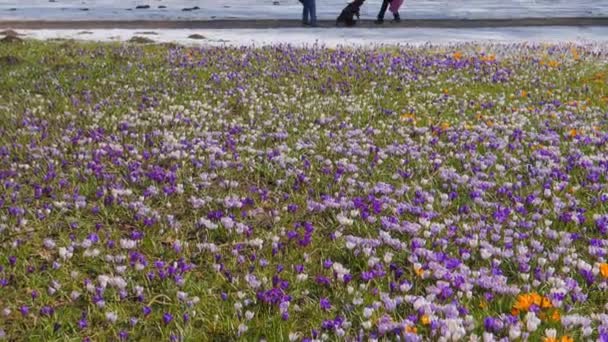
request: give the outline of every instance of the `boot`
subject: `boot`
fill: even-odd
[[[401,21],[399,13],[393,13],[394,17],[394,22],[399,23]]]

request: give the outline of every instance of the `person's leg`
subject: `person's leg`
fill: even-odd
[[[400,22],[401,20],[400,21],[400,16],[399,12],[394,12],[393,14],[395,23],[396,22]]]
[[[303,6],[303,8],[302,21],[305,25],[309,23],[308,19],[309,17],[309,11],[308,2],[311,0],[303,0],[302,4]]]
[[[383,2],[381,6],[381,8],[377,17],[376,23],[383,23],[384,17],[387,9],[390,2],[390,0],[383,0]]]
[[[396,22],[400,22],[399,8],[400,8],[403,2],[403,0],[392,0],[390,4],[389,9],[392,13],[394,17],[394,21]]]
[[[309,8],[310,16],[311,20],[310,21],[311,26],[317,26],[316,9],[316,7],[315,0],[308,0],[309,4]]]

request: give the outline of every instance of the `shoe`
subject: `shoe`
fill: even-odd
[[[382,19],[378,19],[373,23],[378,24],[383,24],[384,22],[384,20]]]
[[[311,26],[311,24],[307,22],[302,22],[302,25],[305,26]]]
[[[397,12],[397,14],[394,14],[394,22],[397,23],[401,22],[400,16]]]

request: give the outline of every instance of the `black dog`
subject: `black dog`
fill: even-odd
[[[358,20],[360,17],[360,8],[363,4],[365,0],[355,0],[350,3],[344,8],[339,16],[336,21],[336,26],[343,22],[346,26],[351,27],[355,25],[356,21],[354,20],[354,16],[356,16]]]

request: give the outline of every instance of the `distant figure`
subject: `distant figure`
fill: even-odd
[[[317,26],[316,15],[316,7],[315,0],[298,0],[302,3],[303,7],[303,12],[302,19],[303,25],[305,25],[315,27]],[[310,21],[309,19],[310,16]]]
[[[396,22],[400,22],[400,16],[398,11],[402,4],[403,4],[404,0],[383,0],[380,11],[378,15],[377,20],[374,22],[377,24],[381,24],[384,22],[384,18],[386,11],[390,3],[390,10],[393,14],[395,23]]]
[[[350,3],[344,8],[339,16],[336,21],[336,27],[341,23],[348,27],[353,27],[356,23],[354,19],[355,15],[360,20],[360,8],[363,4],[365,0],[355,0]]]

